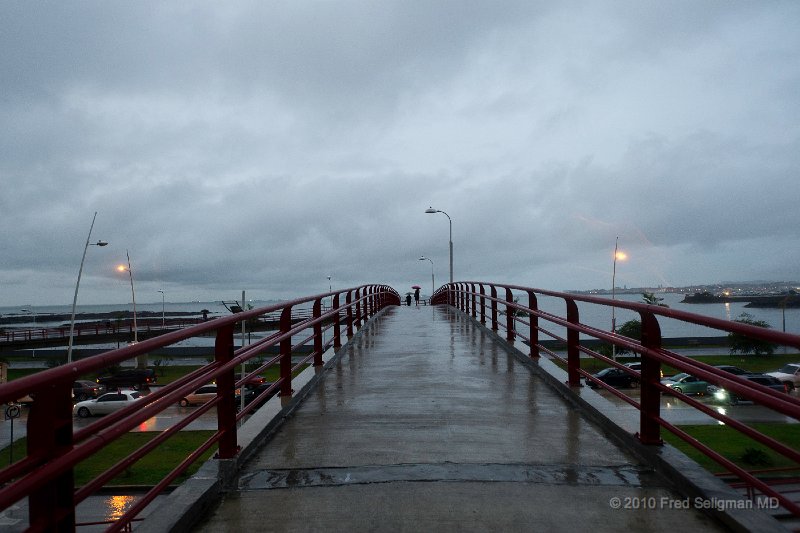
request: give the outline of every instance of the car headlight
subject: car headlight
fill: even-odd
[[[727,398],[728,394],[726,390],[724,389],[719,389],[714,392],[714,396],[716,399],[723,400]]]

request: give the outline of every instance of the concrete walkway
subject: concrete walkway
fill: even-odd
[[[696,509],[677,509],[684,499],[670,490],[662,478],[615,445],[530,370],[465,316],[444,307],[400,307],[389,309],[361,331],[344,350],[320,383],[263,449],[241,472],[238,486],[198,528],[202,531],[593,531],[711,531],[723,528]]]

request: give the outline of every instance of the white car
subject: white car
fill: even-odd
[[[73,409],[73,414],[83,418],[91,416],[102,415],[111,413],[132,404],[141,398],[140,393],[135,391],[117,391],[104,394],[95,399],[88,400],[77,403]]]
[[[777,371],[767,373],[767,375],[772,376],[778,379],[787,386],[789,390],[800,387],[800,363],[791,363],[785,365]]]

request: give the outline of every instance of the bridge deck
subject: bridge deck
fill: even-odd
[[[475,530],[674,531],[676,522],[685,530],[714,530],[718,525],[695,509],[679,510],[660,503],[681,501],[658,475],[614,444],[516,358],[502,349],[487,333],[457,312],[442,307],[397,307],[382,314],[341,351],[338,362],[269,443],[241,473],[238,491],[230,493],[199,529],[205,531],[324,530],[331,531],[394,530],[468,531]],[[632,503],[640,509],[612,509],[611,499]]]

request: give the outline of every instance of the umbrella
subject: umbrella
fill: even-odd
[[[415,289],[421,289],[421,286],[415,285],[414,285],[410,288]]]

